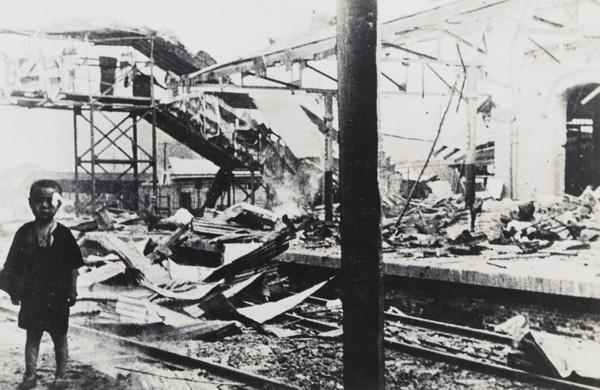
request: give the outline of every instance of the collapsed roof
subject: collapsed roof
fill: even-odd
[[[144,27],[134,27],[111,23],[92,21],[74,21],[62,22],[58,25],[46,27],[39,30],[0,30],[0,32],[31,36],[42,36],[55,39],[73,39],[98,45],[117,46],[130,46],[148,58],[152,58],[157,66],[162,69],[180,76],[198,71],[217,62],[210,55],[202,51],[193,56],[175,37],[167,33],[161,32]]]

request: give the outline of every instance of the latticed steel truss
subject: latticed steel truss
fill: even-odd
[[[76,207],[78,211],[93,209],[114,202],[131,209],[136,210],[142,206],[147,207],[151,205],[141,205],[140,186],[142,182],[152,180],[153,188],[157,186],[156,129],[152,125],[150,137],[143,138],[150,141],[142,144],[139,138],[139,122],[153,116],[153,107],[128,111],[113,111],[108,107],[96,107],[92,104],[74,108],[73,125],[74,123],[75,179],[77,188]],[[88,196],[82,201],[81,197],[84,193]]]

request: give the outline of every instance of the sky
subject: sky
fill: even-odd
[[[276,39],[288,38],[308,29],[313,12],[335,15],[335,0],[174,0],[167,1],[145,0],[105,0],[101,1],[57,0],[50,2],[43,0],[21,0],[10,5],[0,16],[0,26],[34,29],[66,20],[83,19],[104,19],[135,26],[145,26],[158,30],[168,30],[173,32],[192,53],[202,50],[207,52],[220,62],[230,60],[247,53],[268,46],[269,38]]]
[[[23,29],[34,30],[68,21],[90,20],[112,22],[139,27],[145,26],[158,31],[167,31],[176,36],[192,54],[202,50],[209,54],[219,62],[225,62],[267,47],[270,40],[281,40],[298,36],[308,31],[314,14],[335,16],[336,0],[104,0],[91,1],[75,0],[19,0],[5,4],[0,17],[0,29]],[[0,107],[0,170],[24,163],[34,163],[52,170],[73,170],[73,134],[72,113],[47,110],[31,110],[13,107]],[[426,7],[439,5],[448,0],[379,0],[380,20],[420,11]],[[0,34],[0,62],[4,53],[20,53],[35,50],[23,44],[23,40]]]
[[[203,50],[209,53],[219,62],[235,59],[241,55],[266,47],[270,39],[283,39],[296,36],[309,29],[311,19],[314,13],[334,16],[336,12],[336,0],[133,0],[99,0],[95,1],[83,0],[21,0],[5,5],[0,17],[0,27],[34,29],[68,20],[85,19],[105,19],[135,26],[146,26],[158,30],[168,30],[173,32],[192,53]],[[378,4],[381,20],[417,12],[428,7],[439,5],[449,0],[379,0]]]

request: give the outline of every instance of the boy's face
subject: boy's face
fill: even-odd
[[[59,195],[55,189],[50,187],[43,187],[34,191],[29,199],[29,203],[36,220],[43,221],[49,221],[53,219],[61,204],[57,197]]]

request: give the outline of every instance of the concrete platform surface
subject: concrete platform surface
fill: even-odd
[[[464,284],[576,297],[600,299],[600,244],[588,249],[556,253],[548,251],[529,255],[497,255],[490,254],[474,256],[407,258],[395,253],[383,253],[384,274],[419,279],[460,283]],[[333,268],[341,268],[341,249],[337,248],[304,249],[300,247],[293,246],[277,259],[284,262]]]

